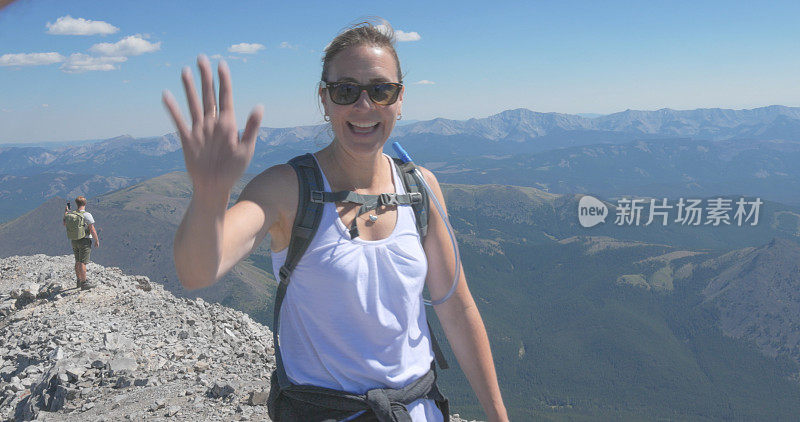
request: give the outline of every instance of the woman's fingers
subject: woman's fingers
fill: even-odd
[[[194,150],[198,147],[209,146],[216,144],[211,138],[228,139],[234,142],[231,146],[237,141],[231,77],[230,70],[224,61],[220,62],[218,68],[220,84],[219,103],[219,115],[217,115],[217,104],[210,62],[206,56],[200,54],[198,61],[202,86],[202,108],[196,92],[191,71],[185,67],[182,72],[182,79],[192,120],[192,127],[188,126],[182,117],[180,109],[173,95],[167,89],[163,93],[163,102],[172,118],[179,133],[184,151]],[[258,105],[250,112],[240,143],[248,149],[251,155],[254,147],[263,114],[263,106]],[[203,130],[196,131],[199,125]],[[220,118],[224,112],[224,118]]]
[[[173,95],[166,89],[162,94],[162,100],[164,104],[171,116],[175,125],[178,130],[182,143],[188,142],[190,136],[190,132],[183,119],[177,103]]]
[[[182,71],[182,79],[187,99],[189,110],[192,120],[193,127],[202,122],[202,110],[198,99],[193,80],[193,76],[189,67],[185,67]]]
[[[204,118],[212,119],[216,117],[216,95],[213,80],[213,76],[208,58],[204,55],[200,55],[197,62],[201,75],[204,116]]]
[[[234,111],[233,101],[232,86],[229,69],[225,61],[220,61],[218,65],[219,82],[220,86],[219,95],[219,109],[220,115],[225,112],[229,112],[233,116],[235,116]]]
[[[241,142],[247,145],[248,149],[252,150],[253,146],[254,146],[263,113],[263,106],[257,105],[251,112],[249,116],[243,133]]]

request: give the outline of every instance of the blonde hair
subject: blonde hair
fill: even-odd
[[[76,206],[79,208],[86,205],[86,198],[83,196],[78,196],[75,200]]]
[[[402,83],[402,73],[399,59],[394,46],[395,41],[394,32],[390,24],[385,20],[376,17],[352,25],[341,32],[331,41],[325,49],[322,61],[323,66],[321,80],[328,82],[327,79],[331,62],[336,56],[347,48],[364,45],[384,48],[391,53],[396,63],[398,82]]]

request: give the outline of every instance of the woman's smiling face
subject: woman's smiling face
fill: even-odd
[[[357,101],[349,105],[338,105],[331,100],[326,89],[320,89],[320,95],[326,115],[330,116],[331,125],[341,146],[354,152],[370,152],[382,149],[392,130],[397,118],[401,113],[403,90],[395,103],[383,106],[374,103],[368,96],[366,91],[362,91]],[[383,48],[365,45],[346,48],[332,59],[327,82],[352,82],[363,85],[379,82],[398,82],[397,65],[391,53]]]

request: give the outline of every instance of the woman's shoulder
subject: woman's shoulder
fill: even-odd
[[[426,183],[433,189],[435,185],[437,188],[439,185],[438,181],[435,176],[433,172],[423,166],[417,165],[416,167],[421,173]]]
[[[279,164],[268,168],[260,173],[248,182],[241,194],[239,198],[240,201],[245,200],[253,201],[266,209],[279,212],[282,216],[286,217],[289,212],[294,213],[296,207],[299,188],[296,174],[293,168],[287,164]]]

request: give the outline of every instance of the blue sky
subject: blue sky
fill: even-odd
[[[379,15],[415,40],[397,43],[407,86],[403,110],[406,119],[483,117],[520,106],[539,112],[610,113],[630,109],[751,108],[775,104],[800,107],[800,2],[620,2],[492,2],[464,1],[448,3],[430,2],[263,2],[149,1],[85,1],[19,0],[0,10],[0,143],[99,139],[128,134],[138,137],[163,135],[174,130],[159,100],[162,89],[170,89],[184,104],[179,75],[182,66],[193,65],[198,53],[225,57],[231,67],[237,116],[241,124],[254,104],[265,104],[263,126],[278,127],[323,123],[314,92],[321,70],[322,48],[343,28],[360,17]],[[254,53],[230,52],[241,43],[263,45]],[[63,35],[88,28],[92,35]]]

